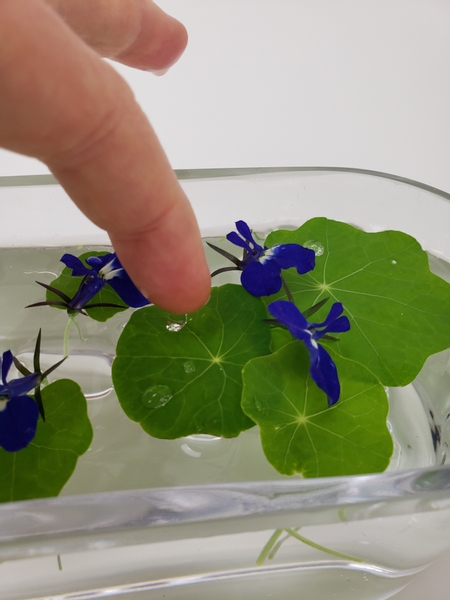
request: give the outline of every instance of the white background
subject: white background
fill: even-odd
[[[132,86],[138,99],[148,114],[175,168],[254,166],[342,166],[372,169],[408,177],[450,192],[450,2],[444,0],[260,0],[160,0],[159,4],[186,24],[190,37],[189,49],[168,75],[159,78],[123,67],[118,68]],[[0,175],[48,172],[40,162],[0,151]]]
[[[149,116],[175,168],[274,166],[342,166],[377,170],[413,179],[450,192],[450,1],[440,0],[158,0],[161,6],[186,24],[190,37],[188,49],[177,65],[162,78],[123,67],[117,67],[131,85],[139,101]],[[450,581],[450,554],[410,588],[397,595],[395,600],[436,600],[447,597]],[[0,176],[45,173],[48,169],[37,161],[0,150]]]

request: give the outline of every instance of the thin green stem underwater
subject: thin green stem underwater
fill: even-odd
[[[316,543],[298,533],[299,528],[288,528],[284,529],[276,529],[262,550],[255,563],[259,566],[263,565],[267,559],[272,560],[284,541],[290,537],[293,537],[305,544],[318,550],[342,559],[360,563],[365,561],[361,558],[336,551]],[[280,540],[280,537],[285,531],[288,535]]]
[[[64,357],[69,357],[69,335],[72,322],[76,327],[81,341],[86,341],[82,334],[81,329],[79,325],[76,320],[76,315],[69,315],[69,319],[64,332]]]
[[[279,538],[284,530],[282,529],[276,529],[268,541],[263,548],[261,552],[256,561],[256,565],[261,566],[270,555]],[[273,556],[270,557],[273,558]]]
[[[69,355],[69,338],[70,328],[73,321],[73,317],[69,317],[69,319],[65,328],[63,339],[64,347],[64,357],[68,357]]]

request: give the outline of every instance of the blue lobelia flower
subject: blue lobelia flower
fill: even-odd
[[[83,312],[83,308],[106,307],[124,308],[129,307],[137,308],[151,304],[136,287],[122,266],[115,253],[111,253],[100,256],[93,256],[86,258],[87,266],[76,256],[67,253],[62,256],[61,261],[72,270],[72,276],[83,278],[78,289],[73,298],[69,298],[66,294],[49,285],[38,282],[36,283],[58,295],[63,301],[49,301],[36,303],[28,306],[29,307],[48,305],[66,307],[72,313]],[[110,285],[119,296],[126,306],[108,303],[88,304],[106,285]]]
[[[304,342],[310,357],[310,375],[319,388],[327,394],[329,407],[338,401],[340,394],[340,385],[335,364],[326,350],[317,341],[329,333],[340,333],[350,330],[350,322],[346,316],[342,316],[343,308],[342,304],[338,302],[333,304],[326,319],[321,323],[309,323],[302,313],[292,302],[277,300],[268,305],[269,312],[278,322],[287,327],[290,333],[296,338]]]
[[[14,360],[11,351],[6,351],[0,359],[2,383],[0,385],[0,446],[9,452],[15,452],[24,448],[31,442],[35,435],[39,413],[39,409],[35,400],[27,394],[39,384],[41,377],[39,373],[32,374],[7,382],[7,376]]]
[[[281,270],[296,267],[298,274],[304,274],[314,269],[315,265],[315,252],[298,244],[283,244],[275,245],[270,248],[263,247],[256,242],[248,225],[243,220],[235,222],[238,233],[232,232],[226,236],[230,242],[244,249],[244,256],[242,260],[235,264],[242,270],[241,283],[248,292],[255,296],[267,296],[277,293],[282,287]]]
[[[107,284],[111,286],[127,306],[135,308],[142,307],[150,303],[136,287],[122,266],[115,253],[111,253],[101,256],[97,256],[87,257],[86,262],[90,268],[86,267],[79,258],[69,254],[64,254],[61,260],[66,266],[72,269],[72,276],[84,276],[79,289],[71,301],[71,308],[77,310],[85,305]]]

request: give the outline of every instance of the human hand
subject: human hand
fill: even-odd
[[[38,158],[46,164],[78,207],[96,224],[107,231],[115,250],[123,265],[140,290],[154,303],[172,312],[181,313],[193,311],[207,301],[210,288],[210,277],[193,211],[173,172],[154,132],[126,83],[100,56],[112,58],[130,66],[160,72],[170,67],[183,52],[187,42],[187,35],[183,26],[148,0],[0,0],[0,147]]]

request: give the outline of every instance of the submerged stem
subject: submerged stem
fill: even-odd
[[[261,566],[269,556],[273,548],[276,544],[279,538],[283,532],[283,529],[276,529],[268,541],[263,548],[261,552],[256,561],[257,566]]]
[[[78,333],[81,341],[85,342],[87,340],[83,336],[79,325],[76,319],[76,314],[69,314],[69,320],[66,326],[64,334],[64,356],[66,359],[69,355],[69,338],[70,328],[72,323],[77,327]]]
[[[69,317],[69,319],[65,328],[63,340],[64,342],[64,357],[68,357],[69,355],[69,338],[70,328],[73,321],[73,317]]]
[[[316,543],[301,535],[293,529],[288,528],[284,530],[293,537],[306,544],[318,550],[325,552],[334,556],[355,562],[361,563],[365,561],[361,558],[350,555],[336,551]]]
[[[273,559],[276,553],[284,542],[291,536],[305,544],[318,550],[332,555],[338,558],[360,563],[365,561],[361,558],[336,551],[316,543],[298,533],[300,528],[287,528],[285,529],[276,529],[262,550],[256,561],[257,566],[261,566],[267,559]],[[282,537],[281,537],[284,531],[288,534]]]

